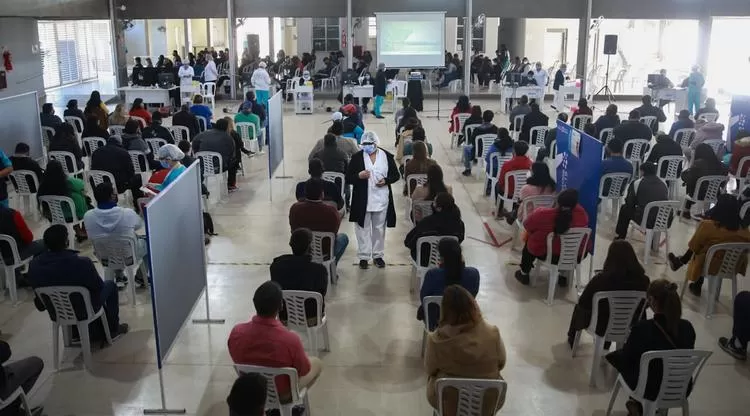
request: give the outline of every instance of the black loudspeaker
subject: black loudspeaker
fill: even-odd
[[[609,34],[604,36],[604,42],[603,53],[606,55],[616,55],[617,51],[618,35]]]
[[[257,57],[260,55],[259,36],[258,34],[248,34],[247,37],[248,49],[250,53],[251,57]]]

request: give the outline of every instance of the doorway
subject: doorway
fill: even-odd
[[[551,28],[546,30],[544,37],[544,49],[543,62],[545,66],[554,67],[559,67],[559,65],[566,62],[568,37],[568,30],[563,28]]]

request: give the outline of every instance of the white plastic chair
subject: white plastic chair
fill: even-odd
[[[142,176],[144,184],[148,178],[146,177],[150,172],[150,168],[148,160],[146,153],[141,151],[135,150],[129,150],[128,152],[130,156],[136,174],[138,174]]]
[[[750,156],[746,156],[741,158],[738,164],[737,171],[735,176],[737,183],[737,188],[738,192],[742,192],[742,191],[746,185],[750,184]],[[743,171],[747,171],[743,177],[742,173]]]
[[[95,189],[99,184],[107,182],[107,183],[111,183],[115,191],[117,191],[116,181],[113,174],[107,171],[97,170],[90,170],[85,172],[86,182],[89,186],[93,194]],[[132,201],[132,195],[130,195],[130,191],[129,189],[124,192],[118,195],[127,201]]]
[[[198,121],[198,132],[201,133],[207,130],[209,125],[209,121],[205,117],[196,115],[197,116],[195,116]]]
[[[490,148],[493,143],[498,136],[495,134],[490,133],[488,134],[482,134],[477,136],[475,140],[476,152],[476,157],[479,163],[481,169],[477,171],[477,175],[480,175],[480,172],[484,172],[485,162],[485,157],[486,153]]]
[[[685,160],[683,156],[662,156],[657,163],[657,176],[665,182],[668,186],[670,198],[675,198],[676,190],[676,185],[680,179],[683,166]]]
[[[512,158],[512,155],[510,151],[507,151],[505,156],[503,156],[498,152],[493,152],[490,156],[490,161],[489,172],[485,169],[486,180],[490,182],[490,193],[493,202],[496,197],[496,185],[498,181],[497,176],[501,169],[504,163]],[[497,169],[493,169],[496,165]]]
[[[745,201],[742,206],[741,206],[739,215],[741,220],[745,220],[744,219],[748,211],[749,208],[750,210],[750,199],[749,201]]]
[[[719,119],[719,114],[717,113],[702,113],[698,118],[699,120],[703,120],[707,122],[715,122]]]
[[[547,267],[549,271],[547,304],[551,306],[554,300],[554,295],[558,280],[558,272],[572,272],[575,276],[575,283],[576,289],[581,288],[580,279],[580,264],[577,259],[583,246],[585,256],[592,229],[585,227],[579,228],[570,228],[566,233],[559,235],[552,233],[547,234],[547,253],[546,258],[537,263],[537,267],[543,265]],[[560,251],[558,264],[552,264],[553,250],[553,242],[556,237],[560,240]]]
[[[683,415],[689,415],[689,407],[687,392],[692,379],[693,390],[704,365],[712,353],[708,351],[704,351],[688,349],[676,349],[674,350],[652,351],[644,353],[641,357],[639,375],[636,388],[632,391],[620,374],[615,383],[607,410],[606,416],[610,416],[617,396],[621,387],[624,391],[625,395],[641,403],[643,407],[643,416],[656,416],[659,409],[682,408]],[[650,363],[655,360],[661,360],[663,367],[663,375],[658,395],[654,401],[646,400],[645,394],[649,373]]]
[[[49,147],[49,143],[51,139],[55,136],[55,129],[51,127],[43,126],[41,127],[42,131],[42,138],[44,150],[46,152]]]
[[[82,174],[84,170],[83,168],[77,170],[77,162],[75,157],[73,153],[65,151],[51,151],[47,153],[49,159],[58,161],[62,166],[63,170],[67,176],[78,176]]]
[[[750,251],[750,243],[723,243],[713,245],[709,249],[705,258],[702,276],[708,281],[708,297],[705,314],[706,318],[711,318],[715,308],[715,304],[720,294],[722,279],[731,279],[732,283],[732,301],[738,293],[737,267],[744,258],[746,260]],[[710,265],[719,252],[723,252],[723,258],[719,269],[716,274],[711,274],[710,269]],[[679,297],[683,297],[689,282],[686,274],[686,277]]]
[[[226,185],[227,179],[223,170],[223,160],[220,153],[216,152],[201,151],[194,154],[194,156],[201,160],[201,165],[203,169],[203,176],[207,182],[210,179],[215,179],[219,187],[220,187],[219,192],[220,197],[222,197],[229,192]]]
[[[287,327],[293,330],[301,332],[306,332],[310,344],[310,348],[317,357],[319,351],[318,336],[322,334],[324,351],[330,351],[330,343],[326,315],[325,317],[322,310],[323,304],[323,296],[318,292],[295,290],[283,290],[283,297],[287,314]],[[316,314],[317,326],[308,326],[305,304],[308,299],[312,299],[316,305]]]
[[[416,259],[412,260],[412,264],[415,278],[412,286],[415,293],[419,293],[425,276],[428,270],[439,267],[440,256],[438,250],[438,245],[441,240],[445,238],[452,239],[458,241],[457,236],[427,236],[418,238],[416,245]],[[422,247],[425,245],[429,245],[430,251],[428,259],[422,259]]]
[[[456,79],[451,81],[448,83],[448,89],[449,87],[451,93],[457,93],[462,90],[463,86],[462,85],[462,80],[460,79]]]
[[[141,129],[143,129],[147,127],[148,125],[145,119],[141,117],[132,115],[128,117],[139,122]]]
[[[430,327],[432,326],[433,322],[430,321],[429,311],[430,309],[430,305],[436,305],[439,309],[441,306],[443,296],[427,296],[421,300],[424,319],[423,318],[424,327],[422,341],[421,355],[424,357],[427,337],[430,331]]]
[[[14,305],[18,302],[16,283],[16,278],[15,271],[19,268],[27,268],[28,265],[32,258],[31,256],[25,259],[20,258],[18,247],[14,238],[8,235],[0,234],[0,246],[8,245],[11,254],[11,258],[9,263],[6,262],[2,255],[0,255],[0,267],[2,267],[5,279],[5,285],[9,292],[11,301]],[[4,281],[0,280],[0,291],[2,290],[3,282]]]
[[[306,413],[310,414],[310,407],[308,395],[308,389],[305,387],[299,388],[299,377],[296,369],[289,367],[276,368],[251,365],[234,364],[234,369],[239,374],[255,373],[263,375],[267,380],[266,402],[265,409],[270,410],[274,409],[279,410],[281,416],[292,416],[294,406],[304,406]],[[281,404],[279,391],[276,385],[276,379],[280,377],[285,377],[289,379],[291,400],[289,403]]]
[[[603,291],[594,294],[592,304],[592,313],[589,325],[585,330],[594,338],[594,354],[590,379],[590,387],[596,387],[597,375],[604,350],[604,342],[611,342],[616,343],[617,349],[621,349],[628,337],[636,314],[641,313],[645,310],[646,292],[638,291]],[[598,323],[600,301],[607,300],[609,311],[609,316],[604,335],[600,336],[596,334]],[[571,357],[575,357],[583,330],[576,331]]]
[[[674,135],[674,141],[678,143],[683,149],[689,148],[696,135],[696,129],[692,128],[684,128],[676,131]]]
[[[663,231],[666,243],[665,252],[665,262],[669,252],[669,218],[680,208],[680,201],[672,200],[654,201],[647,204],[643,210],[643,216],[639,224],[632,220],[629,222],[632,227],[645,235],[644,264],[649,264],[650,252],[654,246],[658,251],[660,235]],[[647,227],[648,219],[652,210],[657,210],[654,225],[650,228]],[[653,240],[656,235],[656,241]]]
[[[146,142],[149,146],[151,150],[152,154],[156,155],[159,149],[163,146],[167,144],[167,141],[161,138],[149,138],[145,139]]]
[[[50,214],[52,224],[60,224],[64,225],[68,228],[69,248],[74,250],[76,241],[75,237],[74,226],[82,226],[83,222],[83,218],[79,218],[73,201],[70,197],[64,196],[54,196],[48,195],[39,197],[39,206],[42,213],[46,212],[45,207]],[[67,205],[69,211],[71,216],[71,220],[67,220],[64,213],[63,204]]]
[[[658,129],[658,120],[656,116],[643,116],[638,120],[643,124],[644,124],[650,128],[653,131],[656,126]]]
[[[31,409],[28,403],[28,400],[24,391],[22,387],[18,387],[15,391],[11,393],[8,397],[4,399],[0,399],[0,411],[6,408],[12,404],[17,400],[21,399],[22,408],[24,412],[23,415],[28,416],[32,416]]]
[[[78,117],[74,116],[65,116],[64,118],[66,122],[67,123],[74,127],[74,131],[80,140],[82,133],[84,129],[84,123],[82,119]]]
[[[504,179],[504,195],[497,195],[496,211],[496,216],[500,216],[500,202],[503,202],[503,208],[511,212],[514,203],[520,201],[520,190],[526,183],[529,172],[528,170],[515,170],[513,171],[506,172]],[[513,179],[514,183],[513,189],[509,189],[511,177]],[[512,192],[512,196],[508,196],[511,194]]]
[[[145,281],[147,273],[142,257],[138,256],[137,247],[137,238],[126,236],[108,236],[97,238],[92,240],[94,255],[98,258],[105,270],[105,275],[108,280],[113,280],[115,271],[122,270],[128,279],[132,307],[136,305],[135,288],[135,278],[137,270],[140,268]]]
[[[399,80],[393,80],[393,86],[392,93],[393,91],[392,107],[392,111],[394,114],[397,110],[397,106],[402,99],[407,97],[408,83],[407,81]]]
[[[605,147],[612,138],[614,138],[614,128],[606,128],[601,130],[599,134],[601,141]]]
[[[171,126],[167,127],[174,138],[176,144],[183,140],[190,141],[190,132],[188,127],[182,126]]]
[[[698,215],[692,215],[693,207],[699,206],[701,207],[701,211],[706,209],[711,203],[715,203],[721,190],[724,188],[728,180],[726,176],[720,175],[710,175],[708,176],[703,176],[697,180],[692,195],[686,194],[681,209],[684,211],[686,203],[689,201],[693,202],[690,212],[692,218],[699,219]],[[705,193],[701,199],[700,195],[702,188],[705,188]]]
[[[342,173],[338,172],[324,171],[321,178],[326,181],[333,183],[339,188],[342,200],[346,200],[345,193],[346,182],[345,175]]]
[[[507,388],[507,384],[504,380],[496,379],[443,378],[441,378],[436,381],[436,387],[438,395],[438,410],[434,412],[434,416],[440,416],[445,414],[446,410],[443,404],[443,395],[446,388],[455,388],[458,392],[457,408],[455,411],[456,416],[475,416],[482,415],[483,404],[485,393],[493,389],[498,391],[497,399],[493,407],[496,409],[501,397],[503,397]]]
[[[464,131],[467,137],[465,138],[466,142],[472,136],[473,132],[473,130],[481,126],[481,124],[469,124],[462,128],[462,132],[460,135],[462,136]]]
[[[335,90],[337,77],[337,73],[339,66],[338,64],[331,69],[330,76],[326,78],[321,79],[321,91],[325,91],[326,89],[330,89],[331,91]]]
[[[711,140],[706,140],[702,142],[702,144],[706,144],[710,146],[714,152],[718,155],[721,150],[725,147],[725,143],[723,139],[709,139]]]
[[[86,156],[90,158],[97,149],[106,145],[106,139],[99,137],[83,137],[82,140],[83,147],[83,151]]]
[[[200,94],[203,98],[203,103],[207,105],[210,100],[212,110],[216,109],[215,108],[215,102],[216,82],[208,82],[200,84]]]
[[[36,199],[40,184],[39,180],[35,172],[28,170],[18,170],[11,172],[9,177],[12,184],[18,197],[19,206],[18,207],[20,212],[25,213],[24,204],[24,197],[28,200],[29,209],[34,218],[38,220],[40,216]],[[31,192],[33,188],[35,192]]]
[[[624,144],[624,157],[633,164],[633,178],[637,178],[639,173],[639,166],[644,160],[650,145],[650,141],[645,139],[627,139]]]
[[[109,128],[110,134],[113,136],[119,136],[121,137],[124,131],[124,125],[110,125]]]
[[[244,122],[237,122],[236,127],[237,131],[242,139],[245,146],[249,150],[254,152],[258,152],[259,148],[258,140],[260,139],[257,134],[254,123]]]
[[[453,116],[453,127],[454,131],[451,134],[451,143],[450,147],[453,148],[457,146],[459,137],[462,136],[462,129],[466,120],[468,120],[471,114],[465,113],[458,113]]]
[[[615,218],[619,210],[622,199],[626,194],[631,177],[631,175],[626,173],[609,173],[601,176],[599,190],[600,207],[605,200],[611,200],[611,210],[610,217]],[[605,191],[605,185],[609,182],[609,188]]]
[[[411,205],[412,203],[411,195],[416,187],[420,185],[424,185],[427,181],[427,174],[411,174],[405,177],[407,188],[407,195],[406,214],[406,218],[409,218],[409,215],[412,209]]]
[[[539,149],[543,148],[544,144],[545,138],[549,130],[549,126],[538,126],[530,128],[530,136],[529,138],[532,151],[531,153],[535,160]]]
[[[50,317],[54,316],[52,331],[53,356],[54,368],[58,370],[60,361],[59,352],[59,332],[60,326],[77,326],[80,337],[85,366],[91,370],[93,365],[89,329],[90,323],[100,319],[102,324],[107,342],[112,345],[112,339],[109,329],[109,324],[103,307],[94,313],[89,291],[85,287],[75,286],[48,286],[35,289],[37,296],[43,300],[48,299],[44,306],[51,307]],[[73,295],[81,296],[86,318],[78,321],[71,299]]]
[[[524,121],[525,115],[518,115],[514,117],[513,124],[512,123],[513,130],[511,133],[513,140],[516,141],[519,139],[520,133],[523,127],[523,123]]]
[[[331,232],[323,232],[313,231],[312,234],[313,238],[310,247],[312,261],[323,265],[327,270],[331,284],[336,284],[338,280],[337,271],[337,267],[334,254],[336,234]],[[324,255],[325,251],[324,248],[327,244],[328,248],[328,255]]]
[[[411,210],[412,225],[415,226],[420,221],[426,217],[434,213],[433,207],[432,205],[433,201],[425,200],[420,201],[412,201],[412,212]]]
[[[573,128],[583,131],[584,126],[588,123],[592,122],[593,118],[593,116],[591,115],[583,114],[579,114],[574,117],[573,118],[571,124]]]
[[[541,207],[553,207],[556,199],[556,195],[535,195],[519,201],[519,214],[522,210],[525,216],[527,216],[534,210]],[[513,234],[511,242],[511,249],[516,246],[520,236],[520,233],[524,228],[523,224],[524,218],[518,215],[513,225]]]

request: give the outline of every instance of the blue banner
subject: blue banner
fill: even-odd
[[[558,120],[557,124],[556,145],[557,187],[558,192],[571,187],[579,191],[579,202],[588,214],[589,226],[592,231],[590,247],[592,254],[595,240],[598,208],[598,194],[601,175],[601,168],[602,142]]]
[[[728,139],[727,141],[729,150],[731,151],[738,132],[741,130],[748,130],[750,127],[747,122],[750,121],[750,96],[736,95],[732,97],[730,112],[728,133]]]

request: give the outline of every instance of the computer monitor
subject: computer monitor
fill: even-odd
[[[143,73],[142,79],[139,85],[144,86],[152,86],[157,84],[157,69],[153,67],[147,67],[142,69],[142,75]]]
[[[161,88],[169,88],[175,85],[175,79],[173,74],[171,73],[161,73],[159,74],[158,75],[158,86]]]
[[[660,83],[661,79],[661,75],[659,74],[648,74],[647,77],[647,84],[651,85],[655,85]]]

